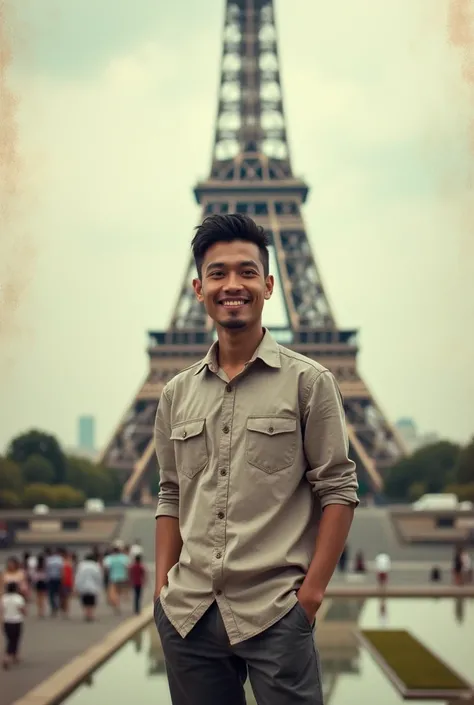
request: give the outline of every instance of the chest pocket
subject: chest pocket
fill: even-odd
[[[208,462],[208,453],[205,426],[205,419],[194,419],[174,425],[172,428],[171,439],[174,443],[174,448],[176,464],[178,472],[183,474],[188,477],[192,478],[205,468]]]
[[[295,418],[277,417],[249,417],[247,421],[246,446],[246,456],[248,463],[269,474],[278,472],[292,465],[294,461],[297,445],[297,422]]]

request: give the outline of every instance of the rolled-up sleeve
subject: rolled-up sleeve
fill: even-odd
[[[355,463],[348,458],[349,444],[341,394],[335,379],[331,372],[325,370],[315,378],[309,391],[304,414],[304,449],[309,468],[306,475],[315,493],[319,496],[322,508],[330,504],[358,505],[359,501],[357,495],[358,485]]]
[[[155,449],[158,461],[160,480],[160,488],[155,517],[166,516],[179,517],[179,487],[178,476],[176,467],[173,441],[170,440],[171,434],[170,416],[171,402],[169,387],[165,387],[162,393],[155,418],[154,437]]]

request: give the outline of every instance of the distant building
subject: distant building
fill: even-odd
[[[405,443],[407,450],[411,452],[415,450],[417,446],[417,439],[418,433],[416,425],[412,418],[405,417],[398,420],[395,424],[402,438]]]
[[[79,417],[78,422],[78,449],[91,454],[95,452],[95,418],[92,416],[88,416],[84,415]]]
[[[407,417],[403,417],[396,422],[396,426],[405,443],[407,449],[410,453],[416,450],[439,441],[439,437],[435,432],[419,433],[415,421],[411,418]]]

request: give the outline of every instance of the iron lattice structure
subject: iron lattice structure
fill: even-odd
[[[357,331],[338,328],[309,242],[301,208],[307,197],[308,186],[293,174],[284,110],[273,0],[227,0],[223,34],[220,80],[213,152],[209,178],[195,186],[194,194],[202,209],[202,217],[216,213],[247,213],[266,229],[274,249],[286,312],[287,325],[271,331],[283,344],[320,362],[335,374],[344,397],[351,453],[357,464],[362,491],[379,492],[383,486],[382,471],[404,454],[403,445],[394,428],[389,424],[357,370]],[[149,373],[102,454],[102,462],[122,473],[124,478],[123,500],[127,502],[141,494],[142,501],[147,501],[150,473],[157,471],[153,442],[153,423],[162,388],[178,371],[204,356],[213,338],[213,327],[202,306],[195,298],[191,283],[195,264],[190,260],[167,331],[149,331]]]

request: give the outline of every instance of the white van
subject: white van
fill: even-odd
[[[459,504],[457,495],[453,493],[429,493],[424,495],[412,504],[412,509],[417,510],[415,511],[446,510],[451,511],[459,508]]]

